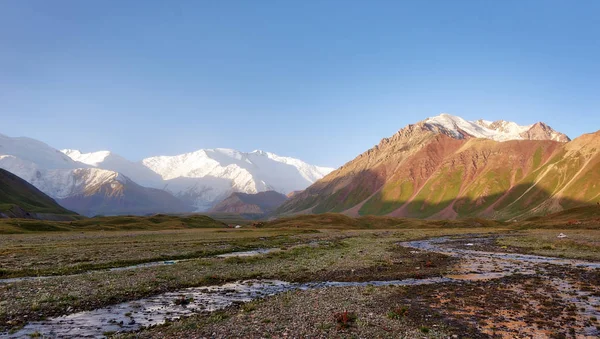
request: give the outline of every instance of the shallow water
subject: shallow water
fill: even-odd
[[[480,251],[455,248],[448,238],[438,238],[434,239],[400,243],[401,246],[423,250],[437,252],[461,258],[460,266],[456,267],[454,272],[444,277],[455,279],[475,280],[499,278],[517,273],[522,274],[548,274],[548,265],[569,266],[589,270],[600,269],[600,263],[571,259],[522,254]],[[548,281],[559,293],[552,295],[569,305],[575,305],[575,311],[578,326],[582,329],[576,336],[583,338],[600,338],[600,329],[592,323],[586,321],[592,318],[600,318],[600,296],[589,291],[582,290],[580,283],[567,277],[560,279],[548,277]],[[469,241],[475,243],[491,240],[488,238],[478,238]]]
[[[241,303],[289,291],[332,287],[373,286],[405,286],[495,279],[517,273],[524,274],[535,274],[543,269],[539,264],[554,264],[590,268],[599,268],[600,264],[574,260],[508,253],[484,252],[452,248],[446,237],[434,239],[401,243],[405,247],[448,254],[463,259],[451,274],[437,278],[362,282],[315,282],[302,284],[273,280],[249,280],[213,286],[190,288],[98,309],[30,323],[12,335],[4,334],[4,337],[15,338],[26,337],[36,332],[49,337],[59,337],[63,338],[86,337],[101,338],[108,332],[126,332],[138,330],[142,327],[161,324],[169,320],[183,317],[202,312],[209,312],[225,308],[235,303]],[[580,293],[568,296],[587,315],[598,315],[596,309],[584,298],[590,295]],[[228,253],[219,257],[251,256],[271,252],[278,249],[261,249],[252,251]],[[564,290],[572,290],[574,286],[564,283]],[[485,241],[485,239],[473,239],[472,242]],[[596,333],[593,328],[589,328],[590,333]],[[597,302],[596,298],[587,300]]]
[[[449,245],[444,244],[451,239],[445,237],[426,240],[414,241],[400,243],[401,246],[413,248],[461,257],[469,256],[494,258],[522,263],[524,262],[537,264],[542,263],[575,266],[581,268],[600,268],[600,263],[573,259],[569,259],[523,254],[511,253],[491,252],[453,248]],[[478,238],[471,240],[475,243],[490,240],[487,238]]]
[[[283,281],[266,280],[264,281],[248,281],[198,288],[191,288],[162,294],[148,298],[132,301],[90,311],[76,313],[28,324],[23,329],[8,338],[15,338],[26,337],[32,333],[40,333],[50,337],[84,337],[99,338],[104,337],[106,332],[124,332],[137,330],[142,327],[164,323],[168,319],[174,319],[205,311],[213,311],[224,308],[236,302],[247,302],[254,299],[276,294],[289,290],[291,285]],[[186,305],[176,304],[176,300],[184,298]]]
[[[273,252],[281,250],[278,248],[262,248],[264,249],[259,249],[247,251],[243,251],[227,253],[218,255],[215,256],[219,258],[241,257],[246,257],[253,256],[270,253]]]
[[[434,284],[454,281],[452,279],[439,277],[428,279],[412,279],[388,281],[356,282],[320,282],[300,284],[274,280],[251,280],[229,283],[223,285],[191,288],[162,294],[152,297],[115,305],[90,311],[80,312],[65,316],[53,318],[43,321],[31,322],[18,332],[8,336],[8,338],[22,338],[34,333],[39,333],[49,337],[72,338],[103,338],[107,332],[125,332],[134,331],[147,326],[162,324],[168,320],[172,320],[202,312],[210,312],[225,308],[235,303],[242,303],[293,290],[303,290],[332,287],[372,286],[400,286]]]

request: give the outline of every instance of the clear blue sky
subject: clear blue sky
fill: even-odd
[[[511,120],[524,124],[544,121],[572,137],[600,129],[600,1],[506,1],[391,1],[313,0],[287,1],[160,1],[4,0],[0,2],[0,133],[37,138],[57,148],[78,148],[84,151],[108,149],[135,161],[147,156],[177,154],[202,148],[225,147],[248,151],[259,149],[299,158],[318,165],[339,166],[408,124],[445,111],[468,119]]]

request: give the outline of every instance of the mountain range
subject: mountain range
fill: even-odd
[[[229,149],[208,149],[180,155],[153,157],[135,163],[109,151],[86,153],[70,149],[59,151],[42,142],[24,137],[14,138],[0,134],[0,167],[22,178],[54,199],[64,207],[84,215],[91,216],[100,214],[113,215],[126,214],[183,213],[207,210],[234,192],[255,193],[272,190],[285,194],[303,189],[334,169],[314,166],[297,159],[279,156],[269,152],[257,151],[245,153]]]
[[[405,217],[447,219],[473,216],[502,219],[517,219],[559,211],[566,208],[595,203],[600,199],[600,131],[583,135],[571,141],[565,134],[556,131],[544,123],[522,126],[512,122],[476,120],[472,122],[446,113],[405,127],[389,138],[384,138],[380,143],[326,176],[302,192],[293,196],[276,211],[279,215],[333,212],[338,212],[353,216],[372,214]]]
[[[39,141],[28,138],[13,138],[0,134],[0,167],[22,178],[68,210],[88,216],[103,214],[108,215],[200,212],[282,215],[337,212],[351,216],[370,215],[441,219],[469,217],[480,217],[511,220],[549,213],[572,207],[597,203],[600,197],[600,131],[583,135],[573,140],[542,122],[524,126],[508,121],[467,120],[448,114],[442,114],[407,126],[336,170],[308,164],[300,160],[262,151],[244,152],[225,148],[205,149],[180,155],[151,157],[135,162],[108,151],[85,153],[73,149],[57,150]]]

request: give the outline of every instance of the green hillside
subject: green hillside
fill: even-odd
[[[0,213],[7,217],[17,217],[38,219],[39,218],[52,218],[65,219],[77,214],[64,208],[51,198],[24,180],[6,170],[0,169]]]

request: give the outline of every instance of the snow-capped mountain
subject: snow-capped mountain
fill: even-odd
[[[62,152],[73,160],[90,166],[120,173],[132,179],[138,184],[149,187],[160,188],[163,186],[162,181],[163,181],[162,177],[139,162],[133,162],[109,151],[101,151],[89,153],[81,153],[79,150],[65,149],[60,152]]]
[[[23,159],[14,155],[0,155],[0,167],[18,176],[27,181],[43,192],[56,199],[62,199],[74,195],[83,194],[90,188],[106,182],[121,181],[126,180],[123,176],[116,172],[94,168],[46,168],[33,161]]]
[[[304,189],[333,170],[333,168],[320,167],[308,164],[298,159],[279,156],[272,153],[257,150],[249,153],[240,152],[236,150],[218,148],[220,149],[203,149],[195,152],[172,156],[161,156],[144,159],[142,163],[150,169],[162,176],[165,182],[167,190],[201,210],[208,209],[234,192],[255,193],[273,190],[285,194],[298,190]]]
[[[147,158],[139,162],[132,162],[108,151],[85,153],[75,150],[63,150],[62,152],[75,160],[97,168],[110,170],[122,173],[136,182],[151,187],[164,189],[194,207],[199,211],[208,210],[234,192],[248,193],[252,194],[272,190],[284,194],[304,189],[333,170],[332,168],[314,166],[294,158],[279,156],[269,152],[257,151],[246,153],[231,149],[217,149],[202,149],[194,152],[173,156],[160,156]]]
[[[59,151],[38,140],[24,137],[9,137],[0,133],[0,155],[11,155],[22,160],[32,162],[42,168],[65,169],[70,169],[82,167],[90,167],[79,163],[78,163]]]
[[[550,140],[564,142],[571,141],[565,134],[556,131],[547,125],[540,122],[530,125],[519,125],[514,122],[499,120],[494,122],[480,119],[476,121],[468,121],[460,117],[447,114],[446,113],[426,119],[423,123],[428,128],[448,135],[460,139],[470,137],[491,139],[497,141],[520,140]]]
[[[13,138],[0,134],[0,167],[16,175],[30,183],[38,189],[55,199],[66,208],[85,215],[106,214],[143,214],[161,212],[190,212],[192,208],[167,192],[161,190],[139,186],[128,177],[117,171],[94,167],[85,163],[76,161],[44,143],[30,138]]]
[[[72,193],[77,194],[82,187],[104,180],[112,174],[116,175],[118,173],[105,173],[109,171],[92,171],[83,179],[76,181],[73,174],[74,170],[79,169],[84,172],[90,169],[88,165],[77,162],[55,149],[42,142],[28,138],[13,138],[0,134],[0,167],[18,176],[32,184],[43,192],[57,199],[63,198]]]

